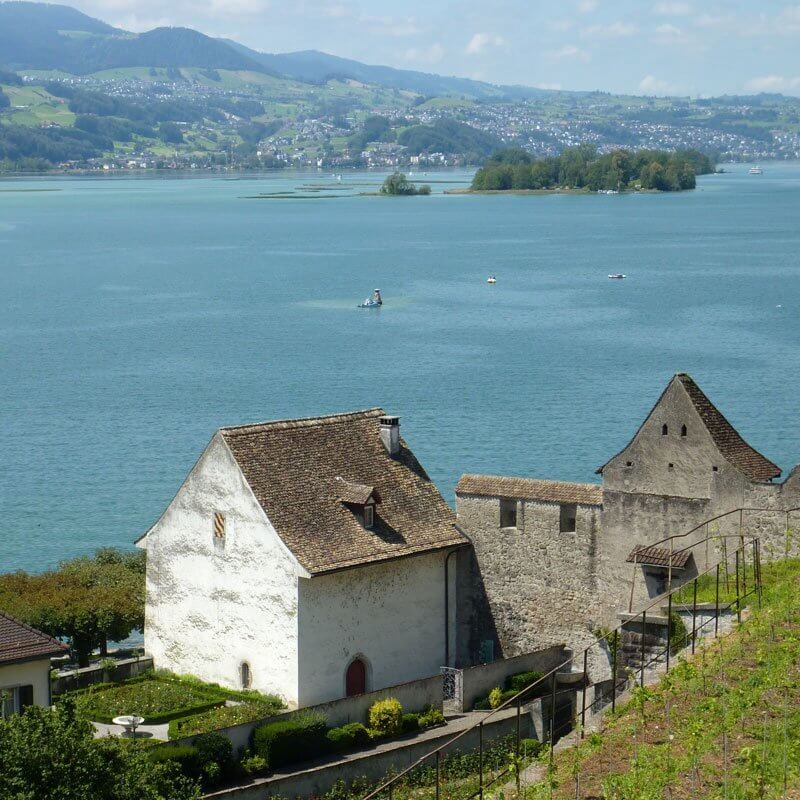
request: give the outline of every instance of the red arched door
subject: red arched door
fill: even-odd
[[[366,666],[362,660],[357,658],[353,660],[347,668],[346,677],[346,696],[349,697],[366,693]]]

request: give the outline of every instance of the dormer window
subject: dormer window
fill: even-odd
[[[371,529],[375,526],[376,505],[380,503],[381,499],[376,489],[372,486],[351,482],[336,476],[335,483],[335,489],[342,504],[351,511],[366,529]]]
[[[364,506],[363,513],[364,527],[368,529],[372,528],[374,524],[374,504],[369,504]]]

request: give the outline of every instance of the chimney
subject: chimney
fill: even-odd
[[[390,456],[395,457],[400,453],[399,424],[400,426],[399,417],[385,415],[380,418],[380,437],[386,449]]]

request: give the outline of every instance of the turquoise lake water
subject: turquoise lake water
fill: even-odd
[[[327,174],[282,174],[244,180],[127,178],[7,180],[0,182],[0,513],[0,569],[40,569],[102,545],[129,546],[163,510],[217,427],[257,420],[314,415],[380,405],[401,416],[402,432],[449,501],[460,473],[475,471],[594,481],[594,469],[626,443],[674,371],[689,371],[751,443],[787,470],[800,458],[797,416],[800,388],[800,164],[766,164],[763,176],[749,176],[745,165],[700,180],[697,192],[661,195],[484,197],[435,194],[425,199],[346,196],[378,185],[383,175],[345,174],[341,186]],[[283,192],[305,184],[335,185],[334,198],[246,199],[259,193]],[[386,304],[379,312],[355,308],[377,286]],[[466,173],[428,174],[430,180],[468,180]],[[609,272],[626,272],[628,280],[608,281]]]

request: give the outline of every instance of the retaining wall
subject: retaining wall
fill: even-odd
[[[58,678],[51,680],[51,691],[53,696],[66,692],[85,688],[98,683],[116,682],[128,679],[153,669],[153,659],[148,657],[117,660],[114,671],[105,670],[100,664],[67,672],[61,673]]]

